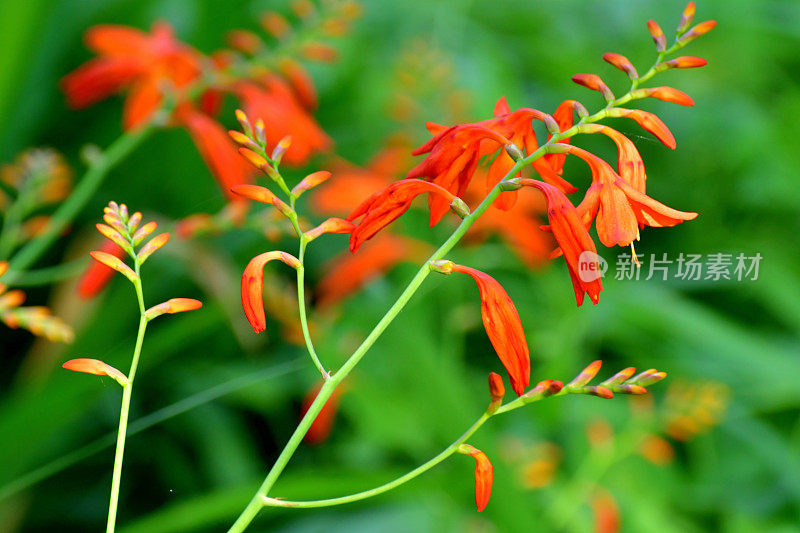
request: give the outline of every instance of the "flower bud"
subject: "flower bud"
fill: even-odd
[[[135,232],[132,238],[135,246],[141,243],[143,239],[150,235],[157,227],[157,223],[155,221],[151,221],[140,228]]]
[[[277,13],[273,12],[266,12],[260,19],[261,25],[268,34],[278,39],[285,37],[288,33],[290,28],[289,24],[285,18]]]
[[[292,193],[295,197],[299,197],[305,192],[325,182],[331,177],[331,173],[328,171],[317,171],[307,176],[292,189]]]
[[[620,384],[626,381],[632,377],[636,371],[636,367],[629,367],[620,371],[611,377],[601,383],[601,385],[606,386],[611,386]]]
[[[292,137],[291,135],[287,135],[281,139],[277,145],[274,149],[271,155],[271,159],[277,164],[280,162],[283,156],[290,146],[291,145]]]
[[[503,381],[501,376],[495,372],[491,372],[488,377],[489,389],[492,404],[499,404],[502,400],[505,394],[505,389]]]
[[[262,46],[262,41],[255,33],[244,30],[232,30],[227,36],[227,43],[233,48],[239,51],[247,54],[254,55],[259,51]]]
[[[237,109],[235,112],[236,119],[240,124],[244,133],[247,137],[253,137],[253,129],[246,115],[243,110]]]
[[[262,156],[251,150],[247,148],[239,148],[238,150],[240,154],[246,159],[255,167],[265,172],[269,165],[268,161]]]
[[[143,264],[153,253],[159,249],[169,241],[170,237],[170,233],[163,233],[151,239],[138,253],[138,257],[140,264]]]
[[[145,314],[147,321],[151,320],[163,314],[172,314],[195,310],[201,308],[203,303],[198,300],[186,298],[174,298],[169,300],[148,309]]]
[[[450,204],[450,209],[462,219],[470,215],[470,210],[468,206],[460,197],[455,197]]]
[[[328,219],[318,226],[304,233],[305,237],[308,242],[312,241],[321,235],[327,233],[343,234],[350,233],[355,229],[356,225],[348,220],[333,217]]]
[[[266,143],[265,124],[262,118],[256,119],[254,130],[254,136],[257,142],[263,147]]]
[[[648,20],[647,27],[656,45],[656,48],[659,53],[666,51],[666,39],[664,34],[662,30],[658,24],[653,20]]]
[[[685,46],[697,38],[709,32],[716,26],[717,22],[714,20],[709,20],[701,23],[697,25],[681,37],[678,41],[679,46]]]
[[[574,389],[583,387],[593,379],[597,374],[602,365],[602,360],[596,360],[590,364],[575,377],[571,382],[565,386],[569,389]]]
[[[273,193],[265,187],[254,185],[247,184],[243,185],[236,185],[230,189],[235,194],[258,202],[270,204],[277,208],[284,216],[290,216],[293,211],[290,206],[280,199]]]
[[[128,384],[128,378],[122,372],[111,366],[97,359],[81,358],[70,360],[64,363],[62,367],[71,371],[87,373],[97,375],[106,375],[116,380],[123,387]]]
[[[635,80],[638,79],[638,74],[635,68],[628,58],[620,54],[614,53],[607,53],[603,55],[603,59],[610,64],[626,73],[631,80]]]
[[[93,259],[125,275],[131,282],[135,282],[138,278],[137,274],[134,271],[118,258],[108,253],[100,251],[93,251],[89,253]]]
[[[259,145],[257,144],[251,139],[246,135],[238,131],[230,130],[228,133],[232,140],[241,146],[255,151],[259,151],[260,149]]]
[[[509,143],[504,146],[506,152],[514,161],[518,161],[524,157],[524,156],[520,148],[513,143]]]
[[[115,229],[105,224],[97,223],[96,227],[101,234],[115,243],[128,253],[132,255],[133,251],[129,241]]]
[[[695,1],[690,1],[687,5],[682,14],[682,16],[677,28],[676,29],[676,35],[681,35],[686,32],[694,17],[695,13]]]
[[[448,275],[452,273],[454,265],[452,261],[441,259],[438,260],[430,261],[429,266],[432,271]]]

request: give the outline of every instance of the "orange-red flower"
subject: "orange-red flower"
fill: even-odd
[[[454,264],[451,271],[469,274],[478,285],[481,301],[481,315],[488,336],[497,354],[509,375],[512,387],[517,395],[521,396],[530,382],[530,360],[527,342],[517,310],[509,296],[500,284],[493,278],[484,272],[465,266]]]
[[[98,375],[105,375],[111,377],[124,386],[128,383],[128,378],[119,370],[97,359],[83,358],[69,360],[61,366],[67,370]]]
[[[231,189],[235,186],[251,182],[254,170],[248,162],[239,155],[237,147],[231,140],[224,127],[210,117],[187,104],[179,108],[176,113],[177,120],[186,128],[193,140],[201,156],[217,181],[224,194],[232,201],[242,199],[232,193]]]
[[[469,455],[476,460],[475,473],[475,496],[477,509],[478,513],[485,509],[490,499],[493,482],[493,466],[491,462],[484,453],[470,445],[461,445],[460,452]]]
[[[581,306],[587,293],[594,304],[599,301],[599,294],[603,289],[597,257],[595,244],[581,220],[577,210],[565,195],[556,187],[536,180],[522,179],[519,184],[539,189],[545,196],[547,204],[547,211],[550,224],[549,228],[552,232],[566,260],[575,293],[577,306]]]
[[[603,244],[610,247],[615,245],[626,246],[639,239],[639,229],[646,226],[657,227],[673,226],[686,220],[691,220],[697,217],[697,213],[683,212],[670,208],[646,195],[620,176],[602,159],[580,148],[569,146],[569,153],[579,156],[590,165],[593,183],[589,188],[584,199],[577,208],[579,214],[585,224],[595,218],[598,236]]]
[[[428,125],[434,135],[430,140],[412,152],[413,155],[429,154],[425,159],[407,174],[407,178],[426,178],[457,196],[463,196],[472,178],[481,156],[490,153],[480,147],[484,141],[492,144],[491,151],[509,144],[509,140],[496,132],[477,124],[458,125],[443,129],[438,125]],[[429,205],[431,212],[431,226],[437,224],[449,209],[449,201],[441,196],[429,196]]]
[[[86,46],[100,54],[63,78],[62,83],[69,105],[74,108],[87,107],[125,88],[130,88],[123,113],[124,129],[131,129],[145,122],[160,105],[164,97],[163,87],[168,84],[177,89],[184,89],[200,76],[200,55],[190,47],[176,40],[172,29],[168,24],[161,22],[153,25],[149,34],[135,28],[113,25],[100,25],[92,28],[85,34]]]
[[[444,199],[449,207],[456,199],[450,192],[436,184],[416,179],[403,179],[395,182],[384,189],[377,192],[363,202],[348,215],[347,220],[354,221],[361,218],[351,235],[350,242],[350,249],[354,254],[363,242],[369,239],[386,226],[398,218],[410,208],[411,203],[419,194],[428,193],[434,194]]]
[[[240,100],[247,116],[264,120],[268,154],[285,137],[290,134],[292,138],[291,144],[281,161],[291,166],[301,166],[308,162],[312,154],[330,149],[331,143],[330,139],[322,130],[314,119],[303,106],[285,80],[273,75],[268,75],[259,83],[244,81],[237,83],[233,90]]]
[[[242,276],[241,293],[243,308],[247,319],[256,333],[266,330],[266,321],[263,298],[263,269],[267,262],[274,260],[280,260],[295,269],[300,266],[300,262],[293,256],[285,252],[277,251],[271,251],[256,256],[249,262]]]

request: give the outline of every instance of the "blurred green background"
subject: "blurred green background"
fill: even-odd
[[[626,366],[666,369],[669,379],[653,387],[652,403],[573,396],[542,402],[492,420],[470,442],[492,457],[495,468],[493,500],[481,515],[473,510],[473,460],[459,455],[390,494],[339,509],[263,511],[251,531],[466,531],[595,530],[597,518],[617,507],[622,531],[796,531],[800,520],[800,287],[798,155],[800,100],[800,2],[699,1],[696,21],[716,18],[719,27],[684,51],[710,61],[704,69],[669,72],[655,79],[691,94],[695,109],[654,101],[641,106],[660,115],[678,138],[674,153],[630,122],[613,123],[637,143],[649,171],[648,194],[672,207],[701,213],[698,219],[671,229],[644,229],[638,249],[647,265],[651,254],[758,254],[763,256],[757,281],[607,280],[599,305],[576,308],[563,261],[532,272],[498,241],[455,251],[451,259],[488,271],[503,284],[518,306],[532,351],[534,379],[569,379],[594,359],[604,359],[603,378]],[[249,499],[298,421],[301,400],[317,378],[301,347],[282,341],[276,324],[258,338],[248,329],[238,301],[238,277],[251,256],[278,246],[293,252],[295,242],[268,243],[256,232],[239,230],[217,237],[172,244],[148,263],[144,279],[146,300],[151,305],[173,296],[200,297],[204,310],[157,321],[148,331],[131,415],[134,421],[173,404],[181,413],[128,438],[118,531],[133,532],[220,531],[230,524]],[[368,1],[351,34],[339,40],[340,61],[310,68],[320,94],[319,122],[335,142],[337,155],[365,165],[392,133],[404,129],[419,143],[427,138],[423,122],[487,119],[498,96],[507,95],[512,108],[530,106],[552,112],[562,99],[576,98],[597,110],[601,98],[569,82],[575,72],[598,72],[619,95],[626,90],[625,76],[600,60],[605,51],[624,53],[644,72],[655,56],[644,22],[654,17],[670,36],[684,6],[681,1]],[[463,432],[486,406],[486,374],[501,369],[480,323],[477,294],[469,279],[431,277],[351,377],[330,439],[320,446],[301,446],[273,493],[300,500],[336,496],[381,484],[428,460]],[[206,53],[220,48],[230,28],[257,29],[257,15],[267,8],[289,13],[286,2],[6,0],[0,5],[0,161],[7,162],[28,146],[53,146],[81,173],[80,150],[87,142],[106,146],[120,134],[121,100],[113,98],[85,111],[68,111],[57,85],[59,78],[90,57],[80,38],[89,25],[111,22],[146,28],[157,18],[173,23],[180,38]],[[77,330],[71,347],[34,340],[27,332],[0,330],[0,488],[116,429],[120,391],[108,380],[64,372],[59,365],[71,357],[96,357],[127,370],[138,316],[130,284],[117,278],[95,302],[76,301],[73,279],[54,287],[29,289],[29,303],[47,303]],[[114,170],[70,231],[37,266],[81,258],[101,241],[92,228],[108,200],[118,200],[165,222],[220,209],[225,202],[184,131],[159,131]],[[95,453],[0,502],[0,531],[98,531],[105,522],[113,452],[99,445]],[[345,302],[335,319],[320,317],[319,355],[334,368],[379,319],[414,272],[415,266],[405,263]],[[310,287],[323,276],[328,259],[345,248],[344,237],[327,237],[309,248]],[[407,86],[397,81],[401,72],[413,73],[419,109],[410,124],[393,119],[390,110]],[[400,225],[436,244],[449,234],[446,226],[427,230],[421,209]],[[616,154],[602,138],[577,141],[614,162]],[[589,182],[586,167],[570,161],[565,175],[582,186]],[[448,69],[444,81],[424,66],[430,58]],[[603,250],[613,269],[618,250]],[[277,274],[273,281],[291,288],[292,281]]]

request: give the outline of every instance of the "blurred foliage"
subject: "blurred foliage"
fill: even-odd
[[[599,306],[575,309],[566,269],[560,262],[532,272],[499,242],[457,251],[451,259],[492,272],[516,301],[532,350],[534,379],[567,379],[596,358],[606,361],[603,376],[627,365],[665,369],[671,377],[653,389],[652,407],[624,397],[609,401],[579,396],[542,402],[494,420],[472,440],[495,461],[493,500],[482,514],[474,512],[471,459],[457,456],[397,491],[357,504],[324,510],[264,510],[252,531],[466,531],[593,530],[595,512],[619,512],[623,531],[794,531],[800,518],[800,302],[798,158],[800,3],[789,1],[698,1],[698,20],[717,19],[720,26],[686,51],[709,59],[706,69],[665,73],[656,81],[683,89],[697,101],[692,110],[652,101],[642,106],[659,114],[677,136],[678,150],[672,153],[628,123],[613,124],[634,138],[647,164],[651,194],[672,207],[700,212],[698,220],[669,229],[643,231],[641,254],[727,253],[764,256],[757,281],[616,281],[608,278]],[[300,401],[317,376],[300,347],[282,342],[275,324],[257,338],[249,332],[238,304],[238,277],[250,256],[291,242],[269,243],[253,231],[240,231],[179,246],[149,262],[144,273],[145,299],[152,304],[177,294],[206,301],[203,311],[156,323],[147,334],[133,408],[132,421],[186,398],[196,398],[176,415],[129,438],[118,523],[125,532],[220,531],[241,511],[298,421]],[[568,81],[577,72],[598,72],[615,89],[625,89],[626,79],[599,58],[605,51],[621,52],[643,68],[655,57],[644,21],[654,17],[669,34],[685,4],[681,1],[485,0],[365,2],[364,15],[341,44],[338,64],[311,66],[321,99],[317,118],[336,143],[336,154],[363,165],[400,129],[425,139],[424,120],[486,119],[496,98],[506,94],[512,107],[532,106],[551,111],[565,98],[580,98],[590,109],[600,107],[600,97]],[[433,456],[470,425],[487,403],[486,374],[501,368],[480,325],[476,291],[469,280],[431,278],[383,336],[349,381],[331,439],[319,447],[302,446],[273,493],[299,500],[340,495],[386,482]],[[159,17],[174,23],[180,38],[207,53],[219,47],[232,27],[255,29],[257,16],[265,8],[287,11],[286,2],[205,0],[5,1],[0,6],[0,160],[7,162],[28,146],[55,146],[80,170],[78,154],[86,142],[106,146],[119,135],[121,107],[117,98],[81,112],[67,111],[57,80],[88,57],[80,36],[92,24],[111,22],[146,28]],[[19,477],[116,430],[119,390],[110,382],[64,372],[59,364],[72,357],[96,357],[126,369],[136,331],[136,301],[126,281],[117,279],[96,302],[76,301],[74,279],[52,288],[30,289],[29,302],[48,304],[75,329],[76,341],[70,347],[33,340],[27,332],[0,330],[0,492]],[[158,132],[115,170],[73,227],[38,266],[86,257],[101,239],[92,232],[104,205],[112,198],[168,222],[199,212],[216,212],[225,201],[182,130]],[[99,529],[105,518],[113,452],[101,443],[78,463],[0,502],[0,531],[82,531]],[[320,357],[335,368],[376,322],[415,270],[403,264],[347,301],[320,330]],[[308,256],[311,287],[322,277],[327,260],[344,248],[344,237],[328,237],[311,246]],[[435,244],[448,235],[445,226],[428,230],[419,211],[400,224]],[[403,122],[396,109],[410,93],[421,106]],[[579,140],[614,161],[607,143]],[[574,162],[565,171],[579,183],[587,169]],[[413,66],[411,59],[428,53],[436,59]],[[675,433],[674,418],[681,416],[684,433]],[[603,252],[613,265],[616,249]]]

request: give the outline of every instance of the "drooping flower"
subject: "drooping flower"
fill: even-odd
[[[490,499],[493,482],[493,466],[490,460],[483,452],[472,446],[463,443],[459,448],[459,452],[470,456],[474,458],[476,462],[475,471],[475,496],[477,511],[480,512],[485,509]]]
[[[62,79],[62,86],[70,106],[77,109],[88,107],[101,100],[124,89],[130,89],[123,113],[124,129],[132,129],[147,121],[158,108],[165,97],[163,87],[167,85],[179,90],[184,89],[200,76],[200,55],[190,47],[176,40],[171,26],[163,22],[154,24],[149,34],[137,29],[119,25],[100,25],[92,28],[85,34],[86,46],[100,55],[90,60]]]
[[[293,256],[285,252],[277,251],[271,251],[255,256],[247,265],[242,276],[241,293],[243,308],[247,319],[256,333],[266,330],[266,321],[263,298],[263,269],[267,262],[274,260],[279,260],[295,269],[300,266],[300,262]]]
[[[179,122],[186,128],[193,140],[201,156],[217,181],[224,194],[232,201],[241,199],[231,192],[232,187],[251,182],[254,171],[250,164],[239,155],[236,145],[232,142],[224,127],[207,115],[195,109],[189,105],[184,105],[177,110],[176,115]]]
[[[595,219],[598,236],[603,244],[610,247],[615,245],[626,246],[639,239],[639,229],[646,226],[657,227],[673,226],[687,220],[691,220],[697,217],[697,213],[677,211],[649,197],[620,176],[602,159],[580,148],[569,146],[569,153],[580,157],[589,164],[592,174],[592,184],[577,209],[584,223]]]
[[[536,180],[522,179],[520,185],[533,187],[538,189],[545,195],[549,222],[549,226],[564,255],[572,282],[578,306],[582,305],[586,293],[595,305],[599,299],[599,293],[603,290],[602,283],[595,245],[585,226],[581,220],[577,210],[565,195],[556,187]]]
[[[517,310],[511,299],[503,288],[494,278],[483,272],[466,266],[452,264],[451,272],[467,273],[477,284],[481,300],[481,314],[486,332],[497,354],[508,373],[511,382],[512,388],[519,397],[530,383],[530,373],[531,369],[528,345]]]
[[[286,81],[274,75],[270,75],[263,78],[260,83],[243,81],[236,84],[233,90],[239,99],[247,116],[262,119],[266,126],[267,153],[273,150],[284,137],[291,135],[292,143],[283,157],[283,162],[291,166],[303,166],[314,153],[328,150],[332,142],[298,99]]]
[[[606,111],[609,117],[616,118],[629,118],[635,120],[641,127],[654,135],[666,146],[672,149],[676,149],[676,142],[674,136],[668,128],[657,116],[652,113],[637,109],[611,108]]]
[[[411,203],[419,194],[428,193],[443,198],[447,205],[452,206],[458,199],[445,189],[433,183],[415,179],[405,179],[394,182],[384,189],[374,194],[363,202],[348,215],[347,220],[353,222],[361,218],[351,235],[350,244],[350,249],[354,254],[363,242],[369,239],[384,227],[398,218],[410,208]]]

